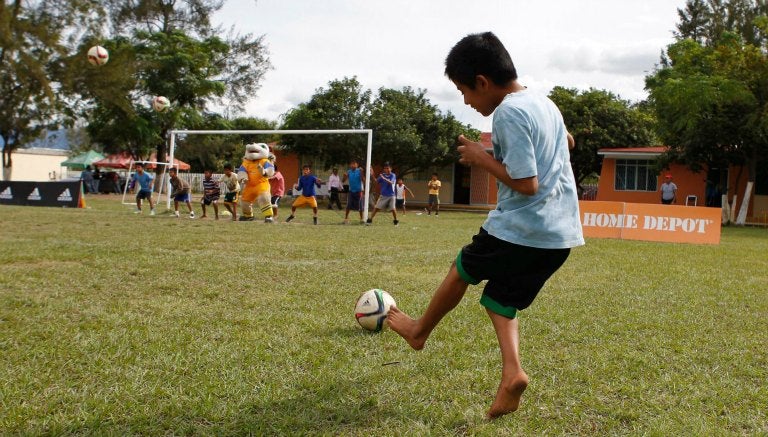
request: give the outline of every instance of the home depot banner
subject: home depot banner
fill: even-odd
[[[589,237],[687,243],[708,244],[719,244],[721,231],[721,208],[715,208],[614,202],[594,201],[580,201],[580,214],[584,235]]]
[[[0,204],[15,205],[40,206],[84,207],[84,203],[82,195],[81,181],[59,182],[35,182],[13,181],[0,181]]]

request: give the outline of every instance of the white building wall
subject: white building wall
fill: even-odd
[[[12,161],[11,181],[36,181],[40,182],[44,181],[61,180],[62,177],[66,178],[66,168],[60,164],[68,159],[67,150],[51,149],[34,149],[18,149],[12,153],[11,157]],[[2,172],[0,172],[0,178],[2,178]]]

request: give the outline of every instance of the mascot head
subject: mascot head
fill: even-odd
[[[246,149],[244,159],[249,160],[257,160],[265,158],[268,158],[270,154],[268,145],[264,143],[253,143],[245,145]]]

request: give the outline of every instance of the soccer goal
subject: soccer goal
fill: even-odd
[[[145,166],[148,164],[152,164],[156,166],[174,167],[178,167],[178,164],[171,164],[168,162],[146,161],[141,160],[137,161],[131,160],[129,166],[125,183],[123,187],[122,200],[122,205],[136,205],[135,201],[126,200],[127,195],[131,181],[133,169],[135,164],[141,164]],[[159,190],[155,193],[153,189],[154,203],[156,206],[160,201],[162,195],[168,193],[166,188],[166,193],[163,192],[164,187],[168,184],[166,181],[168,177],[168,172],[164,171],[162,174],[162,178],[159,184]]]
[[[169,141],[169,161],[166,165],[173,162],[176,148],[176,139],[177,135],[243,135],[260,134],[269,135],[273,134],[290,135],[340,134],[367,135],[367,145],[365,171],[364,204],[363,217],[368,218],[369,207],[371,158],[372,150],[372,129],[337,129],[335,130],[171,130]],[[167,203],[167,208],[170,209],[170,204],[171,200],[168,196]]]

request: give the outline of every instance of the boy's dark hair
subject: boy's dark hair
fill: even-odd
[[[433,171],[432,176],[438,176],[438,173],[434,172]]]
[[[358,163],[359,165],[359,160],[355,158],[353,158],[349,160],[350,165],[352,163]]]
[[[471,89],[475,88],[477,75],[483,75],[498,86],[504,86],[517,79],[517,72],[509,54],[499,39],[491,32],[471,34],[460,40],[450,51],[445,62],[445,75],[454,82],[465,85]]]
[[[230,170],[230,172],[233,168],[231,164],[225,164],[223,168],[226,170]]]
[[[141,162],[136,162],[135,165],[136,168],[141,167],[143,168],[144,164]]]
[[[391,168],[391,164],[387,161],[388,162],[384,162],[382,166],[383,167],[387,167]]]
[[[174,172],[172,173],[177,173],[177,169],[174,167],[170,167],[168,171],[170,172],[168,173]]]
[[[307,164],[304,164],[302,167],[302,169],[308,168],[306,169],[311,169],[311,165]]]

